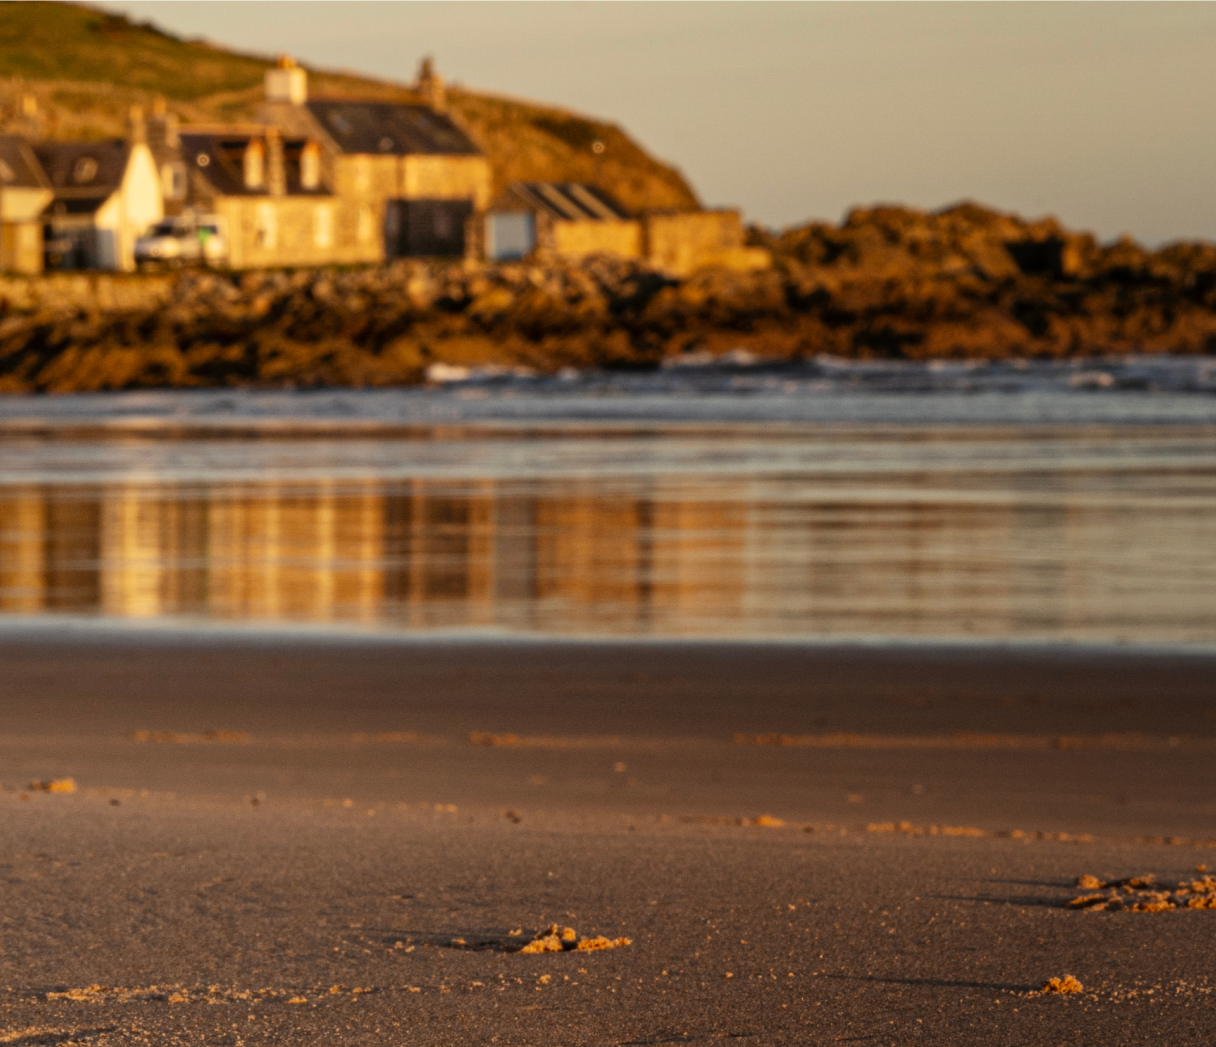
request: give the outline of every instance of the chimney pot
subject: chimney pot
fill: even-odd
[[[446,88],[444,78],[436,72],[433,57],[425,56],[420,65],[417,83],[417,90],[423,97],[427,105],[434,110],[442,112],[446,109]]]
[[[267,102],[301,105],[307,100],[307,72],[298,66],[290,56],[283,55],[279,57],[276,67],[266,70],[264,75],[265,97]]]
[[[128,122],[128,139],[131,144],[145,144],[147,140],[147,127],[142,106],[132,106],[129,111]]]

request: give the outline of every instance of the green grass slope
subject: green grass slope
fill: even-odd
[[[262,97],[262,78],[271,58],[238,53],[200,41],[188,41],[117,15],[74,4],[43,2],[0,3],[0,115],[8,127],[16,130],[21,94],[36,95],[46,136],[64,139],[109,137],[121,134],[129,107],[162,96],[183,122],[251,120]],[[577,180],[599,184],[631,209],[696,207],[696,195],[678,171],[652,158],[619,127],[548,106],[458,89],[450,92],[450,108],[488,153],[498,189],[512,180]],[[416,100],[406,85],[310,68],[310,90],[313,94]],[[598,157],[590,148],[595,140],[606,146]]]

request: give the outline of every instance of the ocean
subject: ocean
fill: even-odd
[[[530,372],[436,367],[427,387],[393,390],[204,390],[0,397],[0,628],[43,622],[213,628],[321,629],[365,634],[572,637],[1033,641],[1208,646],[1216,638],[1216,358],[1136,357],[1075,362],[899,363],[821,359],[777,366],[739,353],[716,361],[694,357],[654,372]]]

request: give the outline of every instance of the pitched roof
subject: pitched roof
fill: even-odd
[[[480,155],[480,150],[449,117],[426,106],[390,103],[316,99],[306,102],[307,109],[344,153],[394,155],[417,154],[455,155]]]
[[[252,141],[263,136],[248,131],[231,133],[209,130],[200,133],[184,128],[180,133],[181,155],[188,167],[199,172],[216,191],[224,195],[264,196],[269,193],[266,187],[249,188],[245,183],[243,161],[244,151]],[[306,189],[301,185],[299,155],[307,140],[288,139],[283,141],[287,195],[329,196],[327,188]]]
[[[33,145],[32,149],[58,199],[104,199],[120,188],[125,173],[130,152],[128,144],[121,140],[62,143],[54,142],[40,142]]]
[[[614,199],[601,189],[584,183],[526,182],[514,182],[508,188],[505,197],[512,197],[532,210],[543,212],[558,220],[571,221],[619,221],[632,217]],[[494,205],[491,210],[504,209]],[[500,197],[500,203],[506,202]]]
[[[49,183],[28,143],[18,136],[5,135],[0,137],[0,187],[45,189],[49,187]]]

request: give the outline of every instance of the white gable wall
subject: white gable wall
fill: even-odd
[[[164,216],[162,187],[156,163],[147,145],[140,143],[132,147],[121,187],[116,196],[120,201],[121,212],[120,225],[116,246],[117,250],[114,267],[129,271],[135,269],[134,252],[134,241]]]

